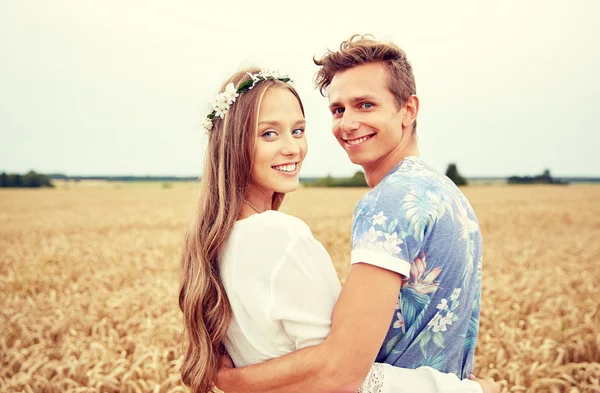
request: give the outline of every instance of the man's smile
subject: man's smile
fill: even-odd
[[[364,135],[360,137],[351,139],[342,139],[347,145],[352,146],[356,146],[361,144],[372,138],[376,133],[372,133],[374,134]]]

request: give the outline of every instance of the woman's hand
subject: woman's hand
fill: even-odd
[[[481,387],[483,391],[483,393],[500,393],[500,385],[493,381],[487,380],[483,380],[478,378],[473,375],[469,375],[469,379],[478,383]]]
[[[226,375],[228,371],[231,371],[234,367],[233,361],[227,353],[221,355],[219,365],[219,369],[217,377],[216,386],[218,392],[222,392],[229,387],[225,381],[227,381]]]

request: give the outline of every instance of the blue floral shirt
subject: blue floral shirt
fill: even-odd
[[[482,240],[475,213],[466,198],[450,179],[438,173],[417,157],[407,157],[388,173],[384,179],[361,199],[355,208],[352,232],[352,263],[367,263],[401,273],[403,278],[395,314],[376,361],[406,368],[427,366],[465,378],[472,372],[475,348],[479,327],[482,255]]]

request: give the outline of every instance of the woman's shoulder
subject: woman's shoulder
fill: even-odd
[[[269,287],[273,276],[277,271],[282,261],[290,258],[298,247],[305,247],[305,242],[312,243],[316,242],[309,228],[302,220],[287,214],[276,211],[269,211],[253,215],[245,219],[237,221],[220,255],[222,274],[232,283],[229,288],[240,295],[246,294],[250,291],[258,291]],[[252,277],[252,285],[247,281],[247,277]],[[236,282],[244,282],[244,285],[237,285]]]
[[[273,210],[270,210],[263,213],[254,215],[246,219],[237,222],[235,229],[248,234],[253,234],[257,236],[264,236],[267,232],[274,238],[286,238],[291,241],[298,237],[312,236],[312,232],[305,222],[294,216]]]

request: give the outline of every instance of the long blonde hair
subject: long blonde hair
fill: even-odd
[[[179,305],[184,317],[184,335],[187,346],[181,370],[182,380],[194,393],[205,393],[213,390],[218,371],[220,358],[224,351],[223,344],[232,316],[232,311],[220,275],[218,261],[219,252],[229,236],[240,213],[246,192],[250,185],[255,137],[260,103],[267,89],[273,87],[289,89],[297,98],[303,113],[302,103],[295,89],[282,81],[268,80],[256,83],[253,89],[241,94],[231,106],[224,119],[217,118],[213,119],[213,127],[208,136],[208,145],[197,211],[186,234],[181,260],[182,280],[179,297]],[[260,70],[252,68],[237,72],[224,83],[219,91],[223,91],[229,82],[237,86],[249,79],[248,73],[256,73]],[[283,201],[284,194],[274,193],[271,208],[277,210]]]

